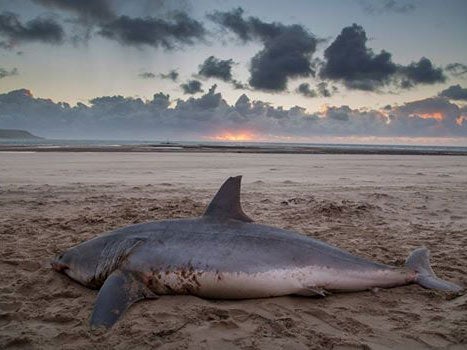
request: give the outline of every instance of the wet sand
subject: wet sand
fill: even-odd
[[[368,145],[299,144],[281,143],[225,143],[218,142],[204,143],[183,142],[179,143],[133,144],[121,145],[115,140],[116,144],[85,144],[84,140],[82,144],[76,144],[76,140],[66,144],[67,140],[44,140],[42,144],[36,144],[8,143],[2,143],[0,138],[0,152],[69,152],[73,153],[80,152],[157,153],[233,153],[256,154],[332,154],[388,155],[446,155],[467,156],[467,148],[453,146],[449,147],[423,146]]]
[[[366,155],[181,153],[120,153],[80,152],[0,153],[0,348],[39,349],[139,348],[184,349],[383,349],[401,348],[422,349],[464,349],[467,345],[467,295],[453,297],[414,285],[384,290],[332,295],[324,298],[287,297],[239,301],[204,300],[193,296],[164,296],[157,300],[141,302],[133,306],[113,329],[106,333],[91,333],[87,324],[97,293],[51,270],[48,262],[57,253],[103,232],[124,225],[165,218],[188,217],[201,214],[211,197],[227,176],[244,174],[242,199],[245,212],[258,222],[298,231],[335,245],[359,255],[387,264],[402,265],[410,251],[423,244],[432,251],[432,266],[439,277],[467,286],[467,163],[464,157],[436,156]]]

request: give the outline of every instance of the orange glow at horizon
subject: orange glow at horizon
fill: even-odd
[[[319,107],[318,112],[318,114],[325,115],[329,109],[330,109],[329,104],[323,104]]]
[[[252,141],[256,139],[256,135],[250,132],[244,131],[241,131],[237,132],[226,132],[222,134],[218,135],[212,137],[212,139],[219,141]]]
[[[464,121],[467,121],[467,116],[462,116],[462,115],[456,118],[456,125],[461,126],[463,125]]]
[[[413,114],[423,119],[434,119],[440,122],[444,120],[444,116],[442,113],[438,112],[435,112],[431,113],[419,113]]]

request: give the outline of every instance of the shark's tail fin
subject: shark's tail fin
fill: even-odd
[[[405,263],[405,267],[415,272],[416,273],[415,282],[416,283],[424,287],[429,289],[433,289],[450,292],[459,293],[464,289],[460,286],[455,284],[441,279],[437,277],[431,268],[429,259],[430,257],[430,252],[426,247],[422,247],[415,250],[410,254]]]

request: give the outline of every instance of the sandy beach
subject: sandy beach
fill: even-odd
[[[413,285],[383,290],[331,295],[325,298],[286,297],[238,301],[205,300],[192,296],[163,296],[157,300],[140,302],[133,306],[113,329],[107,332],[91,333],[88,321],[97,293],[51,270],[49,262],[55,254],[101,233],[125,225],[166,218],[190,217],[200,215],[214,193],[228,176],[243,175],[242,200],[245,212],[258,222],[294,230],[379,262],[401,266],[412,249],[424,245],[432,251],[432,266],[439,277],[467,286],[467,158],[459,156],[296,154],[68,152],[0,152],[0,348],[11,349],[154,349],[403,349],[465,349],[467,345],[467,295],[455,297]]]

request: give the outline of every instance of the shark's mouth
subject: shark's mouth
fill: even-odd
[[[69,268],[66,264],[64,264],[57,260],[53,260],[51,263],[52,268],[56,271],[59,272],[63,272]]]

